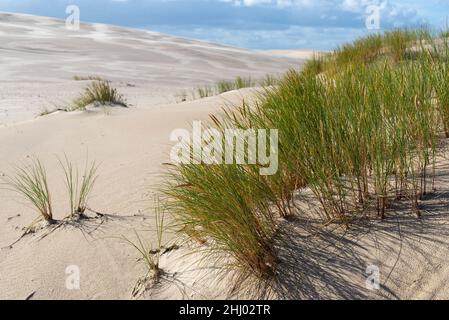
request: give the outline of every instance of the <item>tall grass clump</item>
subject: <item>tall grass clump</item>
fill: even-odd
[[[66,156],[64,160],[59,159],[59,162],[64,173],[66,187],[69,196],[70,216],[71,218],[78,217],[83,217],[88,207],[88,200],[96,181],[98,177],[97,173],[98,167],[95,162],[89,164],[86,158],[84,169],[82,172],[70,162]]]
[[[16,168],[15,174],[7,179],[6,183],[12,191],[14,191],[21,196],[39,212],[44,221],[50,224],[54,223],[51,196],[45,167],[39,159],[33,159],[30,163]]]
[[[310,212],[302,211],[295,204],[295,194],[307,188],[313,192],[323,223],[335,222],[349,225],[353,220],[362,217],[386,219],[391,204],[396,201],[405,201],[417,216],[421,216],[420,199],[434,189],[435,163],[442,134],[448,135],[449,97],[447,86],[449,79],[448,46],[439,44],[440,39],[432,39],[430,31],[423,30],[395,30],[382,34],[371,35],[339,48],[334,53],[313,59],[302,72],[290,71],[271,90],[266,90],[258,103],[251,106],[245,105],[225,112],[221,120],[214,119],[213,127],[219,130],[226,128],[251,129],[279,129],[279,169],[276,175],[263,177],[258,174],[258,165],[181,165],[172,167],[165,191],[170,200],[170,207],[183,231],[200,239],[215,252],[229,254],[240,268],[262,277],[275,274],[277,259],[272,240],[279,230],[278,218],[289,218],[295,215],[308,217]],[[413,56],[408,54],[410,49],[415,50]]]
[[[235,89],[241,89],[245,88],[254,87],[256,84],[256,82],[250,77],[245,78],[243,77],[238,76],[235,80]]]
[[[174,215],[182,234],[186,234],[192,239],[206,246],[210,250],[211,256],[219,261],[224,261],[231,256],[233,260],[231,264],[258,276],[264,277],[268,274],[274,274],[276,266],[276,260],[273,247],[272,239],[275,228],[274,214],[265,198],[265,191],[258,181],[259,177],[248,172],[244,166],[236,165],[217,165],[213,166],[203,165],[183,165],[170,170],[170,183],[165,190],[165,194],[170,198],[168,208]]]
[[[76,75],[72,78],[76,81],[105,81],[99,76],[80,76]]]
[[[74,101],[74,105],[71,110],[81,110],[85,109],[88,105],[95,104],[103,105],[112,104],[126,106],[126,103],[122,94],[119,93],[117,89],[111,86],[110,82],[101,80],[102,81],[95,81],[86,87],[84,91],[81,96]]]
[[[443,57],[443,59],[438,59],[434,66],[431,74],[434,78],[433,80],[436,84],[435,89],[437,97],[438,105],[441,119],[446,137],[449,138],[449,92],[448,88],[449,74],[449,41],[446,37],[439,46],[443,48],[439,50],[439,56]],[[434,51],[439,49],[432,48]]]
[[[215,94],[213,88],[209,86],[203,86],[205,87],[197,88],[196,92],[199,98],[201,99],[213,96]]]

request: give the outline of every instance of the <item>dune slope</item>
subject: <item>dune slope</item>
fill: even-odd
[[[272,56],[247,50],[192,40],[184,39],[148,31],[122,28],[103,24],[82,24],[80,30],[72,31],[65,28],[65,21],[50,18],[4,13],[0,13],[0,125],[31,119],[43,110],[66,106],[79,92],[85,85],[85,81],[74,81],[73,76],[99,76],[105,79],[114,81],[114,85],[126,94],[130,105],[146,107],[156,104],[175,102],[177,95],[201,85],[212,84],[219,80],[250,76],[255,79],[262,78],[267,74],[279,74],[290,68],[299,68],[303,60]]]

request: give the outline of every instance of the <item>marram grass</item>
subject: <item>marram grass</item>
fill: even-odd
[[[210,85],[206,85],[195,89],[191,95],[193,99],[201,99],[213,96],[231,91],[236,90],[247,88],[258,87],[271,87],[277,85],[279,80],[277,76],[268,74],[264,77],[259,80],[254,80],[250,77],[244,77],[238,76],[232,80],[221,80],[211,86]],[[185,102],[186,98],[185,95],[181,95],[181,100]]]
[[[48,182],[46,169],[42,162],[38,158],[30,160],[30,162],[21,166],[17,166],[15,173],[10,177],[8,177],[6,183],[9,188],[17,193],[21,196],[38,211],[42,218],[48,223],[53,223],[53,214],[51,194]]]
[[[73,103],[73,105],[70,109],[70,111],[79,110],[84,110],[88,106],[92,104],[107,105],[113,105],[111,104],[120,105],[126,107],[127,105],[123,95],[119,93],[117,89],[113,87],[110,82],[102,80],[98,80],[93,82],[86,87],[84,91]]]
[[[157,240],[156,247],[151,243],[146,243],[136,230],[135,232],[136,240],[134,241],[124,236],[120,237],[123,241],[135,249],[146,268],[146,275],[138,281],[132,293],[134,297],[138,297],[140,295],[146,290],[148,286],[159,282],[160,278],[164,275],[164,272],[160,265],[160,259],[163,253],[165,225],[165,208],[158,195],[154,197],[154,214],[155,230],[154,230]]]
[[[279,171],[275,176],[261,177],[253,165],[184,165],[171,167],[168,182],[163,190],[170,200],[170,209],[185,234],[193,239],[201,239],[201,243],[214,252],[230,255],[242,270],[249,270],[258,277],[274,276],[278,261],[273,246],[273,239],[279,230],[278,218],[307,215],[295,206],[293,193],[310,187],[319,203],[323,223],[334,222],[348,224],[355,218],[364,216],[386,218],[391,201],[406,200],[417,215],[421,215],[419,203],[422,196],[433,190],[434,168],[439,142],[443,135],[449,136],[449,70],[447,41],[432,39],[431,32],[423,30],[396,30],[383,34],[375,34],[338,48],[334,53],[311,60],[302,72],[290,71],[271,88],[266,90],[257,106],[244,106],[228,112],[220,119],[214,118],[213,125],[220,130],[227,128],[275,128],[279,130]]]
[[[39,158],[33,158],[22,165],[16,166],[15,171],[11,176],[6,176],[4,184],[8,189],[17,193],[29,204],[41,214],[39,218],[52,225],[55,221],[53,215],[52,197],[48,181],[46,168]],[[98,176],[97,173],[98,167],[95,162],[90,163],[87,159],[83,171],[79,171],[77,167],[74,166],[66,156],[64,160],[58,159],[63,170],[64,174],[64,181],[67,189],[70,208],[69,218],[83,218],[86,210],[88,209],[88,200]]]

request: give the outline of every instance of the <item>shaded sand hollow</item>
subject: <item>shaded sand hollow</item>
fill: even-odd
[[[66,155],[75,163],[82,164],[87,155],[101,164],[99,179],[90,202],[91,209],[108,214],[104,218],[64,226],[50,233],[43,231],[28,236],[11,246],[36,216],[35,212],[22,203],[20,197],[0,188],[0,298],[25,299],[130,299],[136,282],[146,273],[135,251],[118,238],[124,236],[133,239],[135,230],[147,241],[155,242],[150,198],[161,178],[170,149],[169,134],[176,128],[190,128],[192,121],[204,119],[226,105],[230,106],[255,97],[256,89],[246,89],[200,100],[175,103],[178,91],[238,75],[260,77],[268,73],[281,73],[291,67],[299,68],[304,60],[258,53],[147,32],[100,25],[84,24],[79,34],[66,31],[59,20],[21,15],[0,14],[0,122],[8,125],[0,126],[0,175],[8,175],[14,165],[32,156],[39,156],[46,166],[52,190],[56,218],[61,219],[67,215],[67,201],[56,156]],[[448,161],[442,157],[438,165],[437,191],[423,201],[423,219],[416,219],[405,204],[400,203],[390,209],[390,218],[383,222],[361,222],[348,231],[317,228],[312,220],[299,220],[285,225],[286,235],[280,237],[278,249],[281,258],[278,283],[266,291],[260,290],[261,297],[286,299],[361,298],[448,298],[449,252],[449,219],[448,214],[449,184]],[[210,263],[197,264],[198,254],[190,254],[190,249],[184,245],[164,254],[161,260],[165,275],[161,283],[145,292],[144,298],[198,299],[235,297],[246,298],[256,291],[243,289],[237,293],[230,293],[229,277],[219,275]],[[87,81],[73,81],[73,76],[93,74],[109,79],[126,95],[131,105],[129,109],[116,108],[106,111],[65,113],[61,112],[34,119],[40,107],[54,103],[63,105],[75,97]],[[381,291],[373,291],[366,288],[366,267],[375,264],[380,270]],[[78,266],[80,273],[80,290],[69,290],[66,285],[68,266]],[[173,236],[168,232],[165,239],[167,246],[172,244]]]

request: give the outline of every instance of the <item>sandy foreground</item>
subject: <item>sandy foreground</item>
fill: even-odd
[[[155,243],[153,214],[150,200],[163,180],[164,163],[168,162],[171,145],[169,135],[176,128],[190,128],[193,120],[204,120],[224,107],[255,99],[258,89],[246,89],[199,100],[177,103],[177,93],[234,76],[262,77],[268,73],[281,73],[292,67],[300,67],[304,60],[267,53],[258,53],[141,31],[101,25],[83,25],[80,34],[65,30],[60,21],[41,17],[0,14],[0,123],[0,175],[11,174],[13,166],[37,155],[46,165],[53,195],[54,209],[57,220],[67,216],[67,199],[57,158],[66,155],[73,162],[82,165],[87,157],[101,163],[99,179],[90,202],[90,207],[107,216],[79,224],[66,225],[52,232],[41,231],[14,243],[37,215],[18,196],[0,188],[0,298],[25,299],[129,299],[136,284],[146,271],[135,250],[119,239],[124,236],[134,240],[136,231],[147,241]],[[349,231],[315,228],[312,220],[299,220],[288,225],[289,245],[279,246],[279,282],[266,292],[260,291],[260,297],[285,299],[364,298],[449,298],[449,252],[449,163],[443,156],[438,164],[437,191],[423,201],[424,218],[417,220],[405,205],[397,204],[391,211],[391,218],[383,222],[374,221],[357,224]],[[208,263],[197,264],[198,254],[191,254],[191,249],[181,245],[163,255],[161,261],[165,276],[159,285],[149,290],[141,297],[151,299],[186,299],[243,298],[254,297],[252,288],[235,293],[230,292],[230,278],[220,274]],[[132,107],[72,113],[59,112],[34,119],[40,108],[66,104],[77,95],[88,82],[72,80],[75,75],[98,75],[108,79],[126,95]],[[381,290],[375,291],[366,289],[366,267],[376,265],[380,269]],[[81,290],[68,290],[66,282],[71,265],[80,269]],[[175,243],[172,235],[168,232],[164,237],[167,248]],[[307,232],[301,227],[310,224]]]

